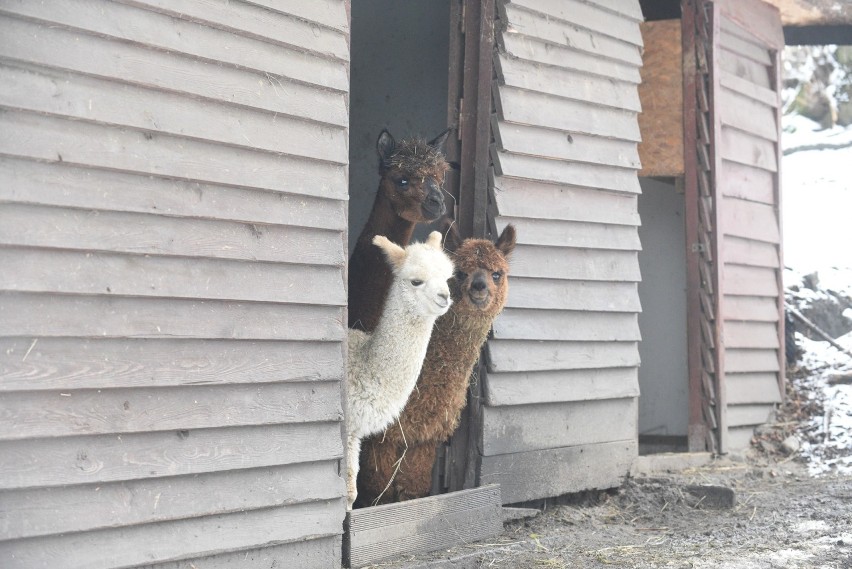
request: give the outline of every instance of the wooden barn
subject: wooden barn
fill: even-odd
[[[765,421],[783,394],[779,177],[779,52],[784,42],[778,12],[760,0],[691,0],[641,3],[637,0],[44,0],[2,0],[0,15],[0,566],[8,568],[327,568],[453,544],[465,527],[467,540],[499,529],[499,506],[620,484],[641,449],[725,452],[747,446],[753,427]],[[346,513],[342,478],[346,317],[346,260],[377,188],[375,137],[386,126],[397,136],[433,135],[454,128],[448,147],[450,204],[464,236],[490,236],[510,222],[519,228],[508,307],[496,323],[474,379],[462,427],[440,455],[431,499]],[[848,27],[852,13],[789,22]],[[384,522],[407,521],[388,546]]]

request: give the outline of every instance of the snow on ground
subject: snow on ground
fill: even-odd
[[[852,141],[852,127],[822,130],[813,122],[798,116],[785,116],[782,142],[785,150],[800,149],[784,156],[782,164],[782,201],[784,244],[785,286],[799,284],[804,275],[817,272],[820,286],[852,297],[852,147],[819,150],[805,149],[821,145],[839,146]],[[808,425],[802,427],[809,435],[803,444],[802,454],[808,460],[810,472],[815,475],[831,472],[852,474],[852,385],[829,385],[830,376],[852,371],[852,358],[833,347],[827,341],[812,341],[797,333],[797,338],[804,351],[802,362],[812,373],[805,381],[812,389],[813,396],[824,399],[825,414],[821,417],[813,417]],[[852,332],[836,340],[852,352]],[[806,302],[809,289],[801,288],[793,295]]]

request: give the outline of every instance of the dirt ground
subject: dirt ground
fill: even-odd
[[[761,569],[765,568],[852,569],[852,476],[808,477],[802,464],[763,457],[740,461],[722,460],[703,468],[645,478],[630,478],[622,488],[603,492],[591,492],[569,498],[572,502],[559,505],[550,504],[536,517],[507,523],[503,535],[486,543],[472,544],[444,552],[373,567],[448,569],[501,568],[523,569],[562,568],[686,568]],[[707,495],[706,485],[723,488]]]

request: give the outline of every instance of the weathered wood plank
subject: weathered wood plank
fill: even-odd
[[[520,277],[549,278],[576,280],[635,282],[641,281],[637,253],[633,251],[620,251],[577,249],[564,247],[547,247],[520,245],[515,248],[512,261],[512,274]]]
[[[498,117],[508,122],[570,132],[574,132],[638,142],[641,138],[635,112],[611,108],[514,88],[510,86],[502,86],[497,89],[496,98]]]
[[[494,321],[493,336],[498,339],[585,341],[637,341],[641,339],[636,313],[595,312],[521,309],[517,308],[508,308]]]
[[[487,485],[476,488],[392,504],[355,510],[348,513],[350,550],[347,566],[358,567],[374,563],[404,554],[416,554],[445,549],[498,535],[502,530],[500,487],[496,485]]]
[[[121,213],[12,204],[4,204],[0,212],[0,244],[14,246],[125,253],[140,255],[171,256],[301,264],[342,266],[345,261],[340,232],[274,225],[252,224],[223,221],[183,219],[148,214]]]
[[[3,18],[4,35],[23,44],[0,46],[3,55],[12,60],[32,63],[56,69],[65,69],[100,77],[158,88],[321,121],[344,127],[347,118],[344,93],[349,89],[345,65],[253,40],[184,21],[126,7],[87,0],[75,0],[54,6],[18,0],[14,12],[41,20],[42,24]],[[69,26],[83,31],[47,28],[57,19],[67,21]],[[14,9],[8,1],[2,11]],[[213,67],[208,62],[225,63]],[[143,45],[150,45],[156,49],[145,49]]]
[[[728,374],[740,373],[763,372],[775,372],[780,371],[777,350],[767,349],[740,349],[732,348],[726,350],[725,361],[725,369]]]
[[[231,569],[236,566],[242,569],[268,569],[272,567],[292,567],[302,569],[324,569],[342,567],[342,536],[339,535],[307,539],[309,540],[240,551],[153,565],[142,566],[138,569]]]
[[[635,169],[625,169],[580,162],[571,162],[514,154],[504,151],[494,152],[494,167],[497,175],[501,176],[583,187],[631,193],[641,193],[638,178]]]
[[[270,117],[268,113],[205,100],[201,101],[187,96],[68,73],[0,65],[0,79],[7,87],[0,92],[0,106],[60,116],[115,126],[131,128],[287,155],[298,156],[342,164],[348,163],[347,134],[343,128],[318,128],[318,124],[277,114]],[[215,117],[215,120],[198,120],[203,116]],[[34,98],[33,93],[42,94]],[[289,135],[281,136],[282,131]]]
[[[720,82],[721,86],[772,108],[777,108],[780,104],[780,98],[778,93],[768,88],[762,87],[758,85],[731,73],[723,70],[720,74]]]
[[[724,258],[726,263],[744,265],[774,268],[780,268],[778,245],[746,239],[725,235],[723,238]]]
[[[620,82],[617,77],[608,79],[574,70],[566,70],[550,66],[538,64],[525,60],[498,54],[495,58],[495,71],[501,84],[525,90],[533,91],[563,98],[575,100],[638,112],[642,111],[636,85],[628,82]]]
[[[569,45],[574,49],[596,55],[597,57],[612,59],[638,67],[642,65],[642,61],[639,46],[594,32],[534,13],[513,4],[502,5],[510,31],[516,31],[558,45]]]
[[[92,210],[103,210],[148,213],[166,216],[233,221],[337,230],[346,229],[346,202],[313,197],[235,187],[206,184],[119,172],[74,167],[65,163],[45,163],[0,156],[0,200],[7,202],[53,205]]]
[[[729,427],[737,427],[755,425],[759,425],[768,422],[771,415],[774,410],[774,405],[769,404],[767,405],[728,405],[727,414]]]
[[[252,151],[203,142],[130,130],[123,130],[59,118],[9,112],[0,114],[0,129],[13,135],[0,138],[0,154],[53,162],[59,162],[218,184],[260,188],[343,200],[347,197],[346,168],[342,165]]]
[[[725,234],[775,245],[780,244],[781,239],[778,214],[776,206],[729,197],[723,197],[720,204],[721,214],[721,229]]]
[[[343,347],[338,342],[263,342],[220,340],[162,339],[41,338],[0,338],[0,392],[45,390],[66,392],[70,390],[93,389],[192,386],[204,385],[259,384],[288,381],[328,381],[343,378]]]
[[[45,392],[6,393],[0,401],[0,440],[16,440],[98,434],[116,434],[204,428],[343,420],[339,381],[323,382],[181,387],[121,389]]]
[[[626,2],[623,0],[584,0],[587,2],[601,7],[609,11],[620,15],[637,22],[645,21],[642,13],[640,3],[634,0],[630,0]]]
[[[776,6],[766,2],[756,2],[746,3],[739,0],[717,0],[715,4],[719,6],[723,21],[728,20],[731,25],[726,25],[726,30],[752,42],[762,45],[766,45],[780,51],[784,45],[784,39],[779,12]]]
[[[349,47],[345,31],[331,30],[305,22],[299,17],[293,17],[283,12],[269,10],[256,4],[244,3],[233,5],[215,0],[124,0],[126,3],[143,7],[170,15],[206,24],[212,27],[236,34],[259,39],[277,45],[291,46],[329,58],[333,58],[345,61],[349,61]]]
[[[636,195],[595,190],[498,176],[494,181],[495,198],[500,215],[521,218],[601,223],[635,226],[640,224]]]
[[[730,50],[726,49],[722,44],[719,53],[719,63],[721,71],[728,73],[745,80],[759,87],[771,90],[774,83],[774,77],[770,79],[770,69],[766,66],[744,57]]]
[[[549,279],[535,279],[512,276],[510,279],[511,293],[507,302],[507,307],[544,309],[598,311],[605,312],[637,312],[641,311],[637,288],[637,283],[630,282],[580,281],[569,281]]]
[[[123,528],[108,529],[93,533],[75,533],[36,540],[26,540],[0,543],[0,558],[8,569],[63,567],[70,569],[101,569],[136,566],[144,563],[165,562],[184,558],[257,547],[269,544],[300,540],[307,534],[316,537],[337,535],[342,527],[343,500],[339,499],[275,508],[271,508]]]
[[[500,483],[504,505],[592,489],[612,488],[621,485],[630,468],[632,462],[638,454],[638,442],[633,438],[625,441],[534,451],[525,453],[484,457],[482,461],[480,478],[483,483]]]
[[[638,370],[634,366],[623,368],[606,368],[590,370],[568,370],[514,373],[490,373],[486,376],[485,387],[485,405],[496,406],[595,400],[635,397],[639,396]]]
[[[314,0],[308,3],[298,0],[250,0],[250,3],[266,7],[271,10],[291,15],[303,20],[316,23],[348,34],[349,27],[345,3],[341,0]]]
[[[636,436],[638,415],[637,408],[638,398],[625,398],[516,406],[483,408],[482,439],[482,456],[493,456],[572,446],[628,440]],[[619,420],[600,420],[605,417]]]
[[[490,359],[488,367],[489,372],[507,372],[605,368],[614,367],[630,367],[639,365],[639,356],[636,342],[582,342],[491,340],[488,344]]]
[[[730,321],[726,321],[724,328],[724,342],[727,348],[767,348],[776,349],[780,347],[780,340],[778,334],[778,329],[775,323]]]
[[[740,450],[749,449],[751,445],[751,441],[754,435],[754,426],[751,425],[744,428],[742,427],[729,427],[727,431],[727,446],[729,450]]]
[[[781,403],[782,399],[778,385],[778,376],[774,373],[727,373],[726,378],[726,392],[727,404],[732,405],[762,403],[767,404]]]
[[[586,135],[578,133],[568,133],[499,121],[495,119],[492,130],[497,138],[498,148],[514,154],[556,159],[574,162],[583,162],[627,168],[640,169],[640,164],[637,146],[634,142]]]
[[[6,458],[0,466],[0,489],[14,489],[100,483],[196,474],[336,459],[342,458],[342,444],[339,422],[316,423],[251,426],[239,428],[202,429],[147,433],[131,433],[118,436],[106,435],[26,441],[7,441],[0,443],[0,450]]]
[[[725,315],[726,320],[758,321],[767,322],[777,322],[779,318],[779,313],[776,298],[748,296],[735,296],[725,295],[724,299]]]
[[[639,70],[635,65],[621,62],[615,60],[599,58],[592,54],[576,50],[567,45],[557,45],[526,35],[517,30],[516,33],[503,33],[497,39],[501,48],[509,55],[530,61],[564,69],[578,71],[604,77],[617,77],[622,81],[634,84],[639,84],[641,80]]]
[[[576,26],[582,27],[600,34],[639,46],[643,45],[642,37],[639,31],[637,22],[631,18],[625,18],[587,2],[583,2],[575,0],[512,0],[512,3],[538,13],[545,15],[549,20],[554,19]]]
[[[780,292],[775,270],[770,268],[730,265],[726,264],[723,269],[723,291],[726,296],[759,296],[776,298]]]
[[[514,225],[518,232],[520,242],[530,245],[552,246],[556,247],[560,246],[578,248],[639,251],[641,247],[637,230],[634,226],[538,219],[499,216],[494,219],[499,232],[509,224]]]
[[[770,53],[766,47],[743,38],[738,27],[726,18],[722,18],[720,23],[721,31],[719,38],[719,44],[725,48],[760,64],[766,66],[772,65]]]
[[[766,170],[723,159],[721,171],[717,185],[724,196],[731,197],[768,204],[775,204],[775,173]]]
[[[94,485],[30,489],[3,492],[4,513],[0,521],[0,533],[8,540],[158,522],[338,498],[345,494],[345,483],[338,473],[337,460],[254,469],[240,469],[205,474]],[[252,488],[251,492],[234,492],[235,488]]]
[[[723,88],[717,91],[719,113],[722,124],[744,131],[775,143],[779,140],[779,128],[775,109],[754,101],[731,90]]]
[[[757,137],[735,129],[722,127],[721,157],[725,160],[759,168],[772,172],[778,172],[777,147],[773,142]]]
[[[66,296],[2,292],[0,296],[0,336],[45,338],[49,337],[170,338],[297,340],[340,341],[344,336],[341,308],[332,306],[294,305],[263,303],[239,303],[213,300],[161,299],[144,299],[104,296]]]
[[[188,298],[292,303],[343,306],[346,300],[341,267],[268,263],[252,263],[231,260],[194,258],[190,263],[183,258],[41,249],[0,248],[0,265],[6,269],[0,273],[0,290],[27,292],[172,298]]]

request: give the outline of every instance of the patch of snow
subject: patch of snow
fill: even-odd
[[[793,530],[799,533],[806,533],[816,531],[822,531],[829,530],[830,526],[826,522],[822,520],[806,520],[808,521],[801,522],[794,527]]]

